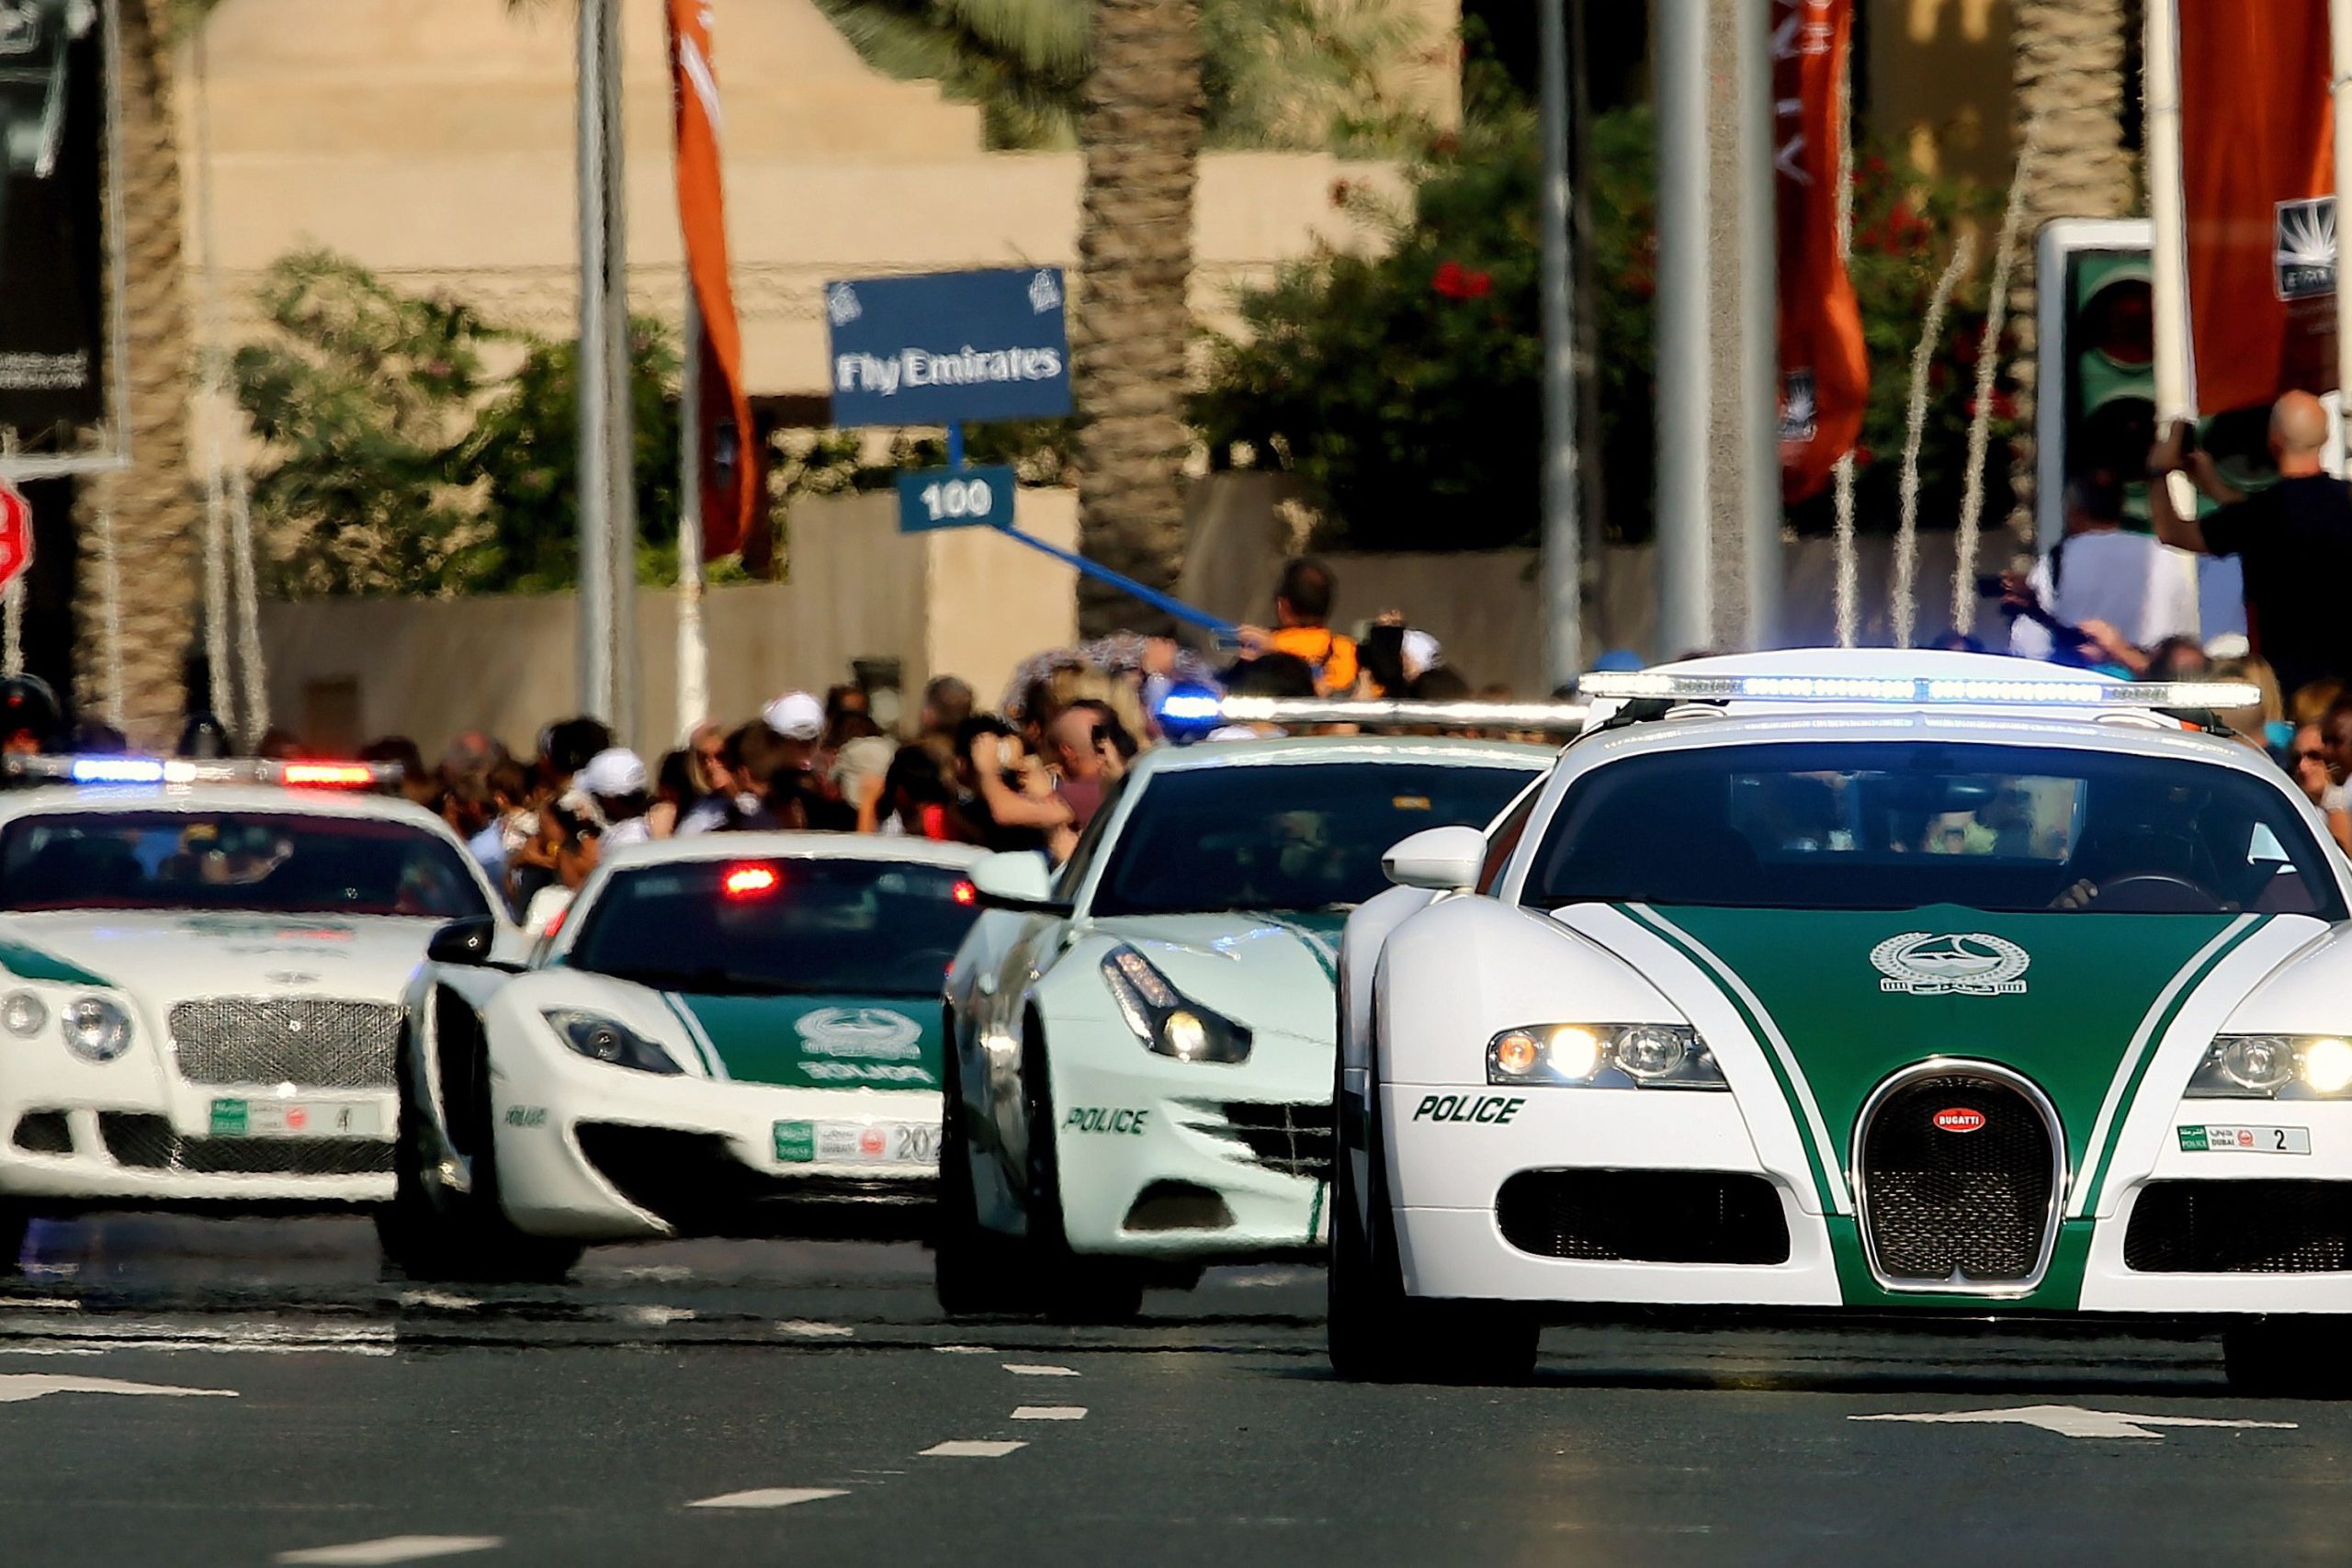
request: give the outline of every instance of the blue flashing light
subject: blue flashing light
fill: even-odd
[[[1180,742],[1201,738],[1225,722],[1222,696],[1212,688],[1197,684],[1173,686],[1159,703],[1155,715],[1162,730],[1172,739]]]
[[[166,779],[166,763],[159,759],[114,756],[91,756],[73,758],[68,768],[68,777],[75,784],[161,784]]]

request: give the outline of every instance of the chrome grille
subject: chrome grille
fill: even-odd
[[[1862,1232],[1875,1274],[1891,1289],[2017,1295],[2037,1282],[2048,1262],[2064,1182],[2064,1151],[2053,1116],[2038,1089],[2004,1070],[1959,1065],[1915,1072],[1883,1088],[1865,1109],[1857,1134],[1856,1175]],[[1948,1131],[1939,1123],[1946,1112],[1971,1113],[1978,1123],[1968,1131]]]
[[[211,998],[175,1005],[169,1021],[180,1074],[187,1082],[208,1085],[271,1085],[284,1083],[320,1089],[373,1089],[392,1087],[401,1009],[392,1004],[290,997],[283,998]]]

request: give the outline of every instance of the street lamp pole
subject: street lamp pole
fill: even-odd
[[[1570,139],[1566,0],[1539,0],[1540,124],[1543,140],[1540,278],[1544,343],[1544,446],[1542,579],[1547,631],[1546,667],[1549,684],[1555,689],[1573,681],[1583,671],[1582,551],[1577,421],[1578,387],[1572,289]]]
[[[607,153],[609,145],[604,123],[609,100],[605,89],[612,14],[610,0],[579,0],[576,84],[579,277],[579,339],[575,361],[577,448],[575,506],[577,518],[578,705],[582,714],[609,720],[613,717],[614,670],[611,539],[612,459],[608,381]]]

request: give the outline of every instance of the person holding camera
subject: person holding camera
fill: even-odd
[[[2112,656],[2091,634],[2111,628],[2128,648],[2149,649],[2174,636],[2196,636],[2199,624],[2194,563],[2150,536],[2123,530],[2123,491],[2111,473],[2080,475],[2066,485],[2064,500],[2064,536],[2025,574],[2007,573],[1994,586],[2003,594],[2003,612],[2012,616],[2010,652],[2021,657],[2046,660],[2066,653],[2096,663]]]

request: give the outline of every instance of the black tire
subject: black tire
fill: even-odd
[[[2223,1343],[2226,1373],[2233,1391],[2255,1396],[2337,1400],[2352,1397],[2352,1354],[2346,1349],[2346,1336],[2352,1321],[2331,1315],[2283,1315],[2237,1324],[2225,1331]]]
[[[409,1042],[404,1037],[399,1064],[400,1106],[394,1153],[395,1198],[376,1214],[378,1235],[388,1263],[407,1280],[422,1282],[555,1283],[564,1280],[580,1260],[584,1248],[578,1243],[529,1235],[512,1224],[500,1205],[486,1057],[475,1052],[469,1083],[446,1092],[464,1094],[480,1143],[470,1153],[469,1190],[461,1193],[425,1182],[423,1114],[414,1100]]]
[[[1336,1140],[1328,1278],[1327,1349],[1335,1375],[1352,1382],[1477,1384],[1523,1384],[1534,1371],[1541,1327],[1533,1314],[1510,1303],[1415,1299],[1405,1292],[1386,1187],[1385,1164],[1377,1113],[1367,1105],[1368,1185],[1362,1219],[1353,1156],[1343,1137]],[[1345,1110],[1335,1085],[1334,1113],[1344,1130]]]
[[[1055,1118],[1041,1023],[1033,1017],[1025,1032],[1023,1075],[1023,1097],[1027,1135],[1027,1275],[1040,1310],[1052,1321],[1069,1324],[1113,1324],[1129,1322],[1141,1312],[1143,1269],[1122,1260],[1090,1258],[1073,1252],[1067,1238],[1059,1184]]]
[[[988,1315],[1018,1311],[1023,1304],[1023,1278],[1019,1247],[1011,1239],[988,1230],[979,1224],[970,1163],[970,1142],[962,1094],[954,1021],[950,1017],[944,1037],[947,1043],[943,1077],[944,1118],[940,1151],[940,1174],[934,1236],[934,1284],[942,1312],[951,1317]]]

